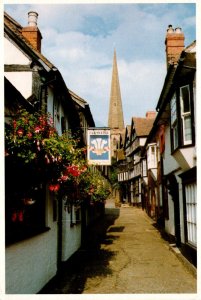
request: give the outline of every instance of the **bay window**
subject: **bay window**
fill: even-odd
[[[170,109],[171,139],[171,143],[172,151],[173,151],[180,147],[184,147],[190,145],[192,145],[194,141],[193,134],[193,114],[192,116],[193,108],[192,89],[191,85],[185,85],[180,87],[179,87],[173,95],[173,96],[170,102]]]
[[[191,120],[190,93],[189,85],[187,85],[180,88],[180,97],[181,115],[182,125],[183,133],[183,137],[184,145],[191,144],[192,142],[192,135]]]

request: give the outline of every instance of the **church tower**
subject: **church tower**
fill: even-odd
[[[117,144],[120,138],[120,133],[121,135],[124,131],[124,122],[122,105],[120,87],[119,81],[118,70],[117,65],[116,50],[114,50],[113,64],[112,77],[111,85],[110,100],[109,108],[108,123],[108,127],[110,127],[111,131],[111,156],[115,158],[116,154]]]

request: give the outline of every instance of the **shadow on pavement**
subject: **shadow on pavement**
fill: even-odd
[[[116,208],[106,208],[105,211],[105,215],[94,222],[87,231],[87,238],[85,244],[67,261],[63,263],[59,270],[57,274],[38,294],[80,294],[83,292],[87,278],[91,278],[97,276],[102,276],[104,277],[112,273],[109,264],[109,262],[115,254],[115,252],[103,249],[101,249],[101,244],[112,244],[114,240],[118,238],[118,236],[107,235],[108,229],[115,221],[119,216],[120,210]]]

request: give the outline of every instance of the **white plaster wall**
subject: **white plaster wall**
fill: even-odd
[[[192,168],[196,165],[195,154],[195,147],[188,147],[190,148],[186,148],[180,149],[180,150],[185,159],[187,163],[186,162],[187,167],[185,169],[185,164],[184,167],[182,166],[184,170],[184,171],[190,168]]]
[[[168,126],[165,130],[165,151],[164,158],[165,156],[164,163],[164,175],[166,175],[175,170],[179,167],[178,163],[176,161],[171,155],[171,151],[170,136],[170,129]]]
[[[172,200],[172,198],[169,194],[168,196],[168,200],[169,214],[169,220],[166,220],[165,218],[165,228],[166,232],[174,236],[175,235],[174,222],[174,204]]]
[[[181,238],[181,242],[183,242],[184,244],[185,240],[184,225],[184,216],[183,199],[182,182],[180,177],[177,176],[177,181],[179,184],[178,183],[179,191],[179,197],[180,213],[180,228]]]
[[[13,43],[11,41],[4,37],[4,64],[22,64],[26,65],[30,63],[30,59]]]
[[[5,76],[16,88],[24,97],[25,98],[27,98],[32,95],[32,72],[5,72]],[[16,45],[6,38],[4,38],[4,64],[10,65],[13,64],[26,65],[30,64],[30,60]]]
[[[78,250],[81,245],[81,223],[77,224],[72,227],[70,227],[70,214],[67,209],[64,209],[64,202],[63,200],[62,211],[62,216],[63,214],[62,221],[62,261],[66,261],[68,258]]]
[[[22,95],[25,99],[26,99],[32,95],[32,72],[5,72],[4,74],[7,79],[11,82]]]
[[[139,141],[140,146],[144,146],[147,138],[140,138]]]
[[[57,222],[53,222],[52,213],[52,203],[51,199],[48,199],[49,207],[47,218],[48,224],[47,224],[51,229],[44,233],[38,235],[34,237],[12,245],[6,248],[6,253],[5,257],[6,265],[6,293],[11,294],[35,294],[56,274],[57,270]]]

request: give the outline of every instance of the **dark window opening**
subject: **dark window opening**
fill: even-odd
[[[33,167],[27,165],[23,166],[19,164],[8,159],[6,159],[5,166],[5,228],[6,232],[5,236],[6,240],[6,244],[10,244],[30,237],[40,233],[46,230],[45,223],[45,207],[46,191],[45,184],[42,184],[39,180],[38,175],[35,171]]]

